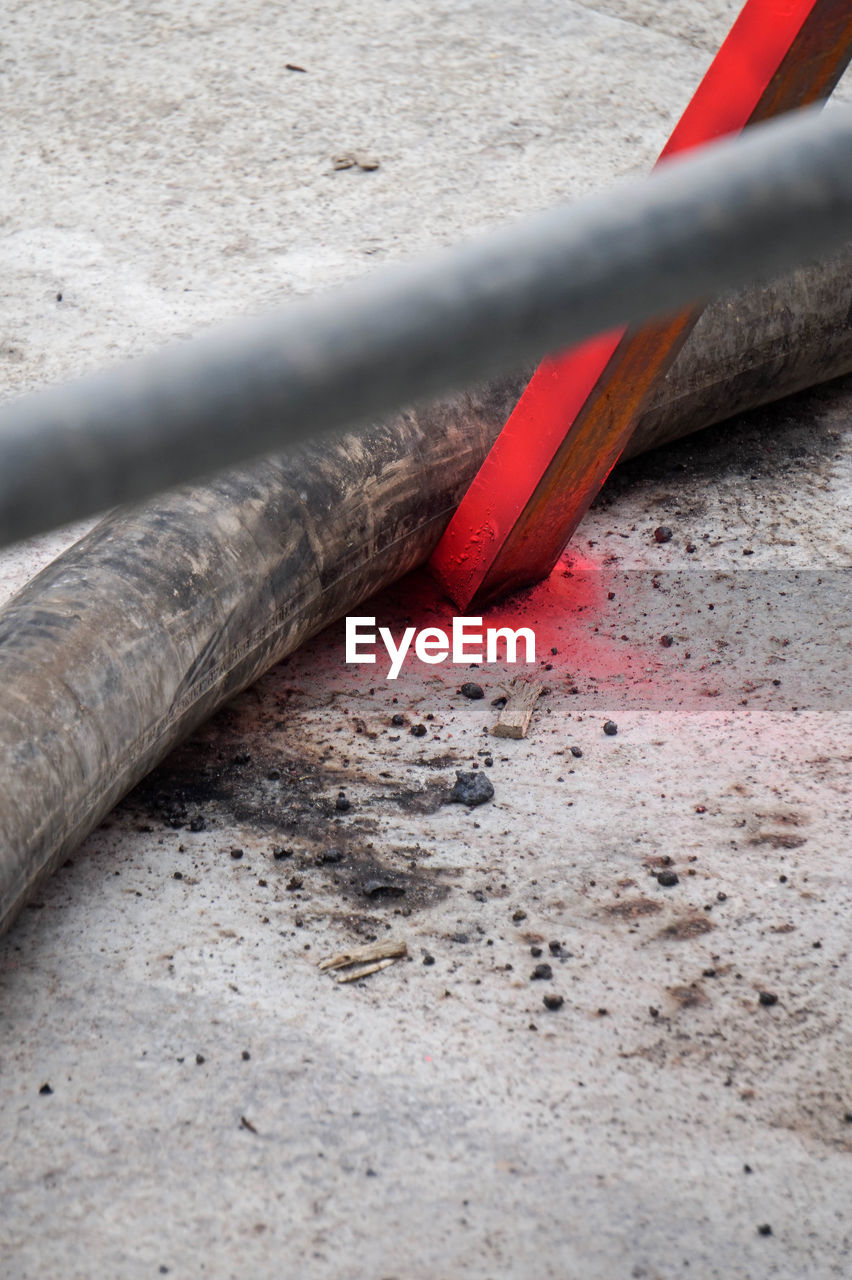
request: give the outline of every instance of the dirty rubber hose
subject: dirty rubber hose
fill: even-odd
[[[10,923],[40,883],[173,746],[219,707],[312,635],[427,559],[532,372],[527,370],[442,402],[400,414],[352,434],[293,450],[110,515],[38,575],[0,613],[0,932]],[[852,369],[852,248],[831,261],[795,272],[780,282],[711,304],[638,426],[626,457]]]

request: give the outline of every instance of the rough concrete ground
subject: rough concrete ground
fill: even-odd
[[[849,1035],[849,592],[852,386],[825,387],[630,464],[615,474],[551,583],[494,615],[536,624],[548,688],[523,743],[488,736],[506,670],[407,669],[396,685],[342,664],[342,626],[330,629],[220,714],[122,804],[0,945],[0,1254],[3,1276],[424,1277],[843,1277],[851,1272],[852,1078]],[[0,86],[5,107],[3,393],[43,383],[523,212],[649,164],[739,6],[725,3],[354,4],[330,6],[44,4],[35,23],[29,6],[6,4]],[[410,958],[360,983],[339,986],[315,961],[371,937],[405,939]],[[380,623],[447,624],[449,608],[419,576],[374,602]],[[70,539],[61,533],[2,556],[7,595]],[[494,782],[494,800],[474,810],[442,803],[457,771],[476,766]],[[379,157],[379,171],[333,171],[331,157],[354,148]],[[471,702],[455,692],[463,679],[480,681],[486,697]]]

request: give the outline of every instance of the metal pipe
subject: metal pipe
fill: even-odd
[[[9,404],[0,413],[0,544],[91,514],[350,424],[367,422],[396,407],[462,387],[622,323],[643,320],[778,272],[845,244],[852,230],[852,111],[810,109],[750,129],[746,134],[669,161],[650,178],[551,212],[408,267],[385,270],[358,283],[165,350],[154,356]]]

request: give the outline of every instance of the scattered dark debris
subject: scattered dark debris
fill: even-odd
[[[685,547],[687,553],[691,554],[695,553],[696,549],[696,545],[692,542],[688,542]]]
[[[489,779],[480,773],[456,771],[456,781],[448,796],[448,803],[458,803],[473,807],[483,804],[492,799],[494,795],[494,788]]]
[[[708,1003],[707,998],[696,983],[686,985],[673,986],[667,989],[680,1008],[694,1008]]]
[[[411,735],[418,738],[426,736],[427,732],[426,726],[421,723],[412,726],[410,730]]]
[[[302,877],[294,874],[288,881],[286,885],[287,891],[294,892],[302,888],[304,882]]]
[[[794,849],[803,846],[806,842],[806,838],[782,832],[761,832],[749,838],[748,844],[752,846],[760,846],[767,845],[772,848],[783,849]]]
[[[254,1125],[245,1115],[241,1115],[240,1120],[240,1126],[253,1134],[257,1134],[258,1130]]]
[[[206,830],[206,822],[203,816],[199,815],[194,815],[189,822],[189,831],[196,833]]]
[[[609,736],[613,736],[617,734],[618,730],[617,724],[611,720],[607,720],[603,726],[603,733]]]
[[[765,990],[760,992],[758,997],[760,1006],[771,1007],[778,1003],[778,998],[777,994]]]
[[[671,647],[674,642],[674,638],[670,633],[665,633],[660,636],[659,642],[662,647],[667,648]]]
[[[673,536],[673,532],[671,528],[667,526],[658,526],[653,533],[654,540],[659,544],[666,543],[671,540]]]
[[[673,887],[679,883],[679,878],[676,872],[669,870],[665,870],[656,874],[657,882],[664,887]]]
[[[624,899],[607,906],[606,910],[608,914],[619,918],[632,919],[659,912],[662,908],[658,900],[641,897],[630,899]]]
[[[714,924],[704,916],[688,916],[665,927],[657,936],[660,939],[675,941],[685,941],[705,934],[713,930]]]
[[[293,857],[293,850],[282,846],[276,846],[272,851],[274,859],[278,861]]]
[[[575,745],[570,747],[571,755],[575,758],[582,758],[583,754],[582,749],[578,746]]]
[[[484,690],[479,684],[472,682],[466,682],[460,686],[458,691],[461,695],[470,700],[478,700],[484,698]]]
[[[542,963],[535,966],[531,976],[531,980],[551,980],[553,976],[552,966],[547,963]]]
[[[553,993],[546,993],[543,998],[543,1006],[550,1011],[557,1011],[564,1005],[564,998],[560,995]]]
[[[273,768],[267,771],[266,777],[268,781],[279,781],[281,777],[280,770]]]
[[[54,1091],[48,1082],[44,1082],[41,1086],[38,1091],[40,1095],[45,1096],[52,1095]]]
[[[306,73],[306,69],[303,67],[295,64],[285,63],[285,69],[291,71],[291,72]]]

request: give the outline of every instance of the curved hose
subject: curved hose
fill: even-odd
[[[6,927],[36,887],[177,742],[221,705],[313,634],[427,558],[524,386],[527,371],[451,399],[397,416],[359,432],[262,461],[200,485],[173,491],[141,507],[113,513],[36,577],[0,614],[0,929]],[[832,262],[797,272],[783,282],[711,305],[637,428],[629,452],[633,454],[743,410],[852,369],[852,251]]]

